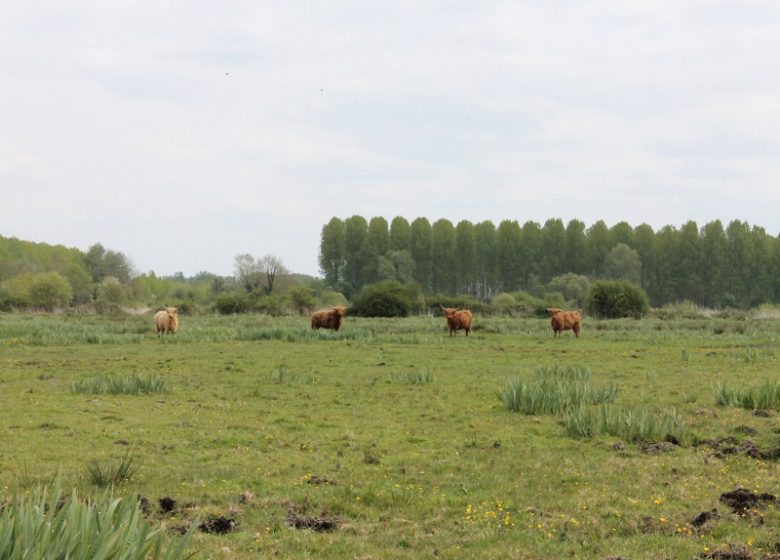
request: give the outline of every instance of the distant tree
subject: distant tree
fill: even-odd
[[[520,239],[519,262],[519,267],[520,287],[527,290],[535,289],[539,278],[541,274],[542,250],[542,228],[536,221],[527,221],[522,226]]]
[[[85,260],[87,269],[92,275],[94,283],[98,283],[108,276],[114,276],[123,284],[128,283],[133,274],[133,266],[129,258],[120,252],[106,250],[99,242],[89,248],[85,256]]]
[[[604,265],[604,273],[605,277],[619,280],[625,280],[639,284],[641,277],[641,260],[637,251],[623,243],[619,243],[608,252]]]
[[[251,254],[240,254],[235,257],[234,262],[234,272],[237,283],[243,287],[247,292],[251,292],[259,287],[262,283],[262,279],[259,268],[259,264]]]
[[[351,291],[358,290],[363,284],[363,272],[365,265],[364,243],[368,230],[368,224],[362,216],[355,215],[345,219],[345,250],[344,255],[345,259],[344,270],[344,275],[345,287]]]
[[[572,219],[566,227],[564,244],[565,262],[565,266],[568,271],[577,274],[584,274],[586,271],[587,250],[586,246],[585,225],[581,220]]]
[[[79,263],[74,262],[68,264],[65,268],[63,274],[67,279],[72,288],[72,298],[74,304],[81,304],[89,302],[93,298],[94,286],[92,277],[83,265]]]
[[[395,251],[401,251],[403,250],[410,251],[411,235],[411,227],[409,223],[404,217],[397,216],[391,221],[389,234],[390,242],[390,250]]]
[[[29,302],[32,307],[51,311],[55,309],[67,307],[70,303],[72,298],[72,289],[67,279],[55,271],[33,274],[29,286]]]
[[[704,225],[701,232],[702,268],[701,272],[702,282],[702,304],[714,307],[719,296],[726,291],[725,274],[724,269],[725,265],[727,241],[724,229],[719,219]]]
[[[609,242],[612,247],[620,243],[622,243],[630,247],[633,247],[633,236],[634,230],[627,222],[621,221],[612,226],[609,231]]]
[[[455,269],[457,265],[455,257],[455,228],[449,220],[443,218],[438,220],[432,225],[431,234],[431,248],[432,282],[433,291],[453,295],[456,291],[456,278]]]
[[[127,298],[127,294],[125,288],[117,278],[112,276],[110,276],[103,279],[99,284],[97,288],[97,293],[96,300],[98,303],[119,305],[125,303]]]
[[[345,226],[343,221],[334,216],[322,229],[320,245],[319,265],[328,286],[336,286],[343,279],[345,262]]]
[[[263,291],[268,295],[272,294],[275,282],[279,276],[288,274],[287,270],[284,266],[280,258],[273,255],[264,255],[257,263],[257,267],[259,271],[265,278]]]
[[[640,285],[651,294],[653,290],[652,286],[656,283],[657,262],[657,253],[655,237],[655,233],[651,226],[647,224],[642,224],[635,228],[633,235],[633,247],[640,256],[641,264],[641,278]]]
[[[384,256],[379,256],[378,270],[378,274],[380,281],[393,280],[403,283],[414,281],[414,274],[415,263],[409,251],[405,250],[391,250]]]
[[[475,293],[478,274],[477,261],[477,250],[475,238],[474,226],[469,220],[462,220],[456,225],[455,232],[455,245],[454,249],[456,262],[455,270],[456,274],[456,293]]]
[[[417,218],[410,224],[410,252],[415,263],[414,278],[422,287],[426,291],[431,291],[432,269],[432,228],[430,222],[425,218]]]
[[[298,313],[306,313],[312,311],[316,304],[314,292],[310,286],[299,284],[288,290],[288,295],[293,306]]]
[[[547,220],[542,229],[542,246],[541,271],[541,278],[546,281],[567,271],[566,260],[566,238],[565,229],[562,220],[556,218]]]
[[[222,293],[225,289],[225,278],[218,276],[214,276],[210,283],[210,288],[212,293],[216,295]]]
[[[479,294],[484,300],[492,295],[497,287],[497,272],[498,268],[496,250],[496,229],[494,225],[491,221],[484,221],[474,225],[474,239],[477,250],[477,259],[476,266],[478,289]]]
[[[600,277],[603,273],[604,262],[609,251],[612,247],[610,232],[603,220],[599,220],[588,228],[586,235],[587,261],[587,268],[589,275]]]
[[[496,232],[496,259],[498,263],[499,283],[499,289],[506,292],[517,290],[521,285],[523,250],[521,229],[518,222],[514,220],[501,220]]]
[[[369,221],[367,232],[363,242],[362,252],[364,260],[362,272],[362,278],[364,283],[373,283],[377,281],[378,277],[377,273],[378,257],[385,255],[389,249],[389,233],[387,221],[382,217],[374,217]]]
[[[548,293],[561,293],[566,300],[573,300],[578,308],[583,306],[590,289],[590,280],[585,276],[572,273],[567,273],[559,276],[552,279],[547,286]]]

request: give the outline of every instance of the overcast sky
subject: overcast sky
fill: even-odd
[[[139,272],[232,274],[236,254],[277,255],[290,270],[316,275],[321,227],[332,217],[373,216],[483,221],[573,219],[662,226],[739,219],[780,234],[780,1],[615,0],[264,2],[26,0],[0,3],[0,235],[85,249],[97,242],[128,255]]]

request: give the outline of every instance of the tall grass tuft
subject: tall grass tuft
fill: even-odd
[[[715,396],[716,404],[720,406],[726,406],[742,408],[752,410],[780,410],[780,383],[768,381],[758,386],[745,388],[736,386],[729,386],[725,384],[717,383],[713,384],[713,389]]]
[[[434,381],[434,376],[429,372],[392,372],[390,375],[390,383],[407,384],[426,384]]]
[[[92,460],[87,466],[87,478],[90,483],[100,488],[114,487],[122,484],[131,479],[133,475],[137,472],[139,465],[138,461],[129,449],[118,463],[108,463],[104,464],[96,460]]]
[[[130,498],[111,499],[107,494],[97,499],[80,499],[75,492],[66,500],[56,486],[47,498],[47,491],[39,488],[29,495],[14,497],[4,505],[0,519],[0,558],[7,560],[18,560],[36,558],[59,559],[87,559],[100,558],[122,560],[177,560],[185,557],[185,551],[192,534],[192,530],[178,542],[168,542],[163,529],[153,529],[143,520],[138,500]]]
[[[76,393],[97,394],[126,394],[131,395],[164,393],[168,391],[166,380],[161,376],[157,374],[146,376],[135,373],[130,375],[120,375],[102,374],[86,380],[77,381],[72,384],[72,392]]]
[[[539,368],[536,372],[535,380],[529,384],[519,379],[512,382],[499,393],[499,397],[509,411],[532,415],[548,414],[559,415],[571,410],[585,405],[606,403],[614,401],[618,390],[614,384],[601,388],[593,387],[588,383],[589,375],[587,368],[576,366],[566,367],[556,366],[552,368]]]
[[[598,407],[582,407],[569,410],[564,417],[564,423],[567,434],[572,437],[579,438],[588,438],[600,435],[612,435],[627,441],[651,443],[672,440],[680,441],[684,434],[684,428],[682,420],[676,409],[669,409],[658,412],[645,408],[635,409],[626,409],[609,405],[602,405]]]

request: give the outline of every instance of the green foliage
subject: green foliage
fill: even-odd
[[[607,405],[603,405],[595,408],[583,407],[572,408],[566,411],[564,423],[567,434],[572,437],[579,438],[587,438],[603,435],[611,435],[630,442],[654,443],[668,441],[682,441],[685,434],[682,420],[676,409],[668,409],[658,412],[642,407],[635,409],[630,409]]]
[[[107,494],[97,498],[83,499],[74,492],[65,498],[55,486],[49,495],[43,488],[24,496],[15,496],[3,505],[0,517],[0,558],[6,560],[51,559],[173,560],[183,559],[192,534],[191,530],[179,543],[168,543],[163,529],[153,530],[144,519],[137,499],[133,497],[114,499]]]
[[[165,393],[168,389],[165,378],[156,374],[145,376],[136,373],[128,375],[122,375],[102,374],[92,378],[75,382],[72,386],[72,392],[76,393],[99,394],[116,394],[132,395]]]
[[[215,301],[215,308],[217,312],[224,315],[233,314],[244,313],[248,311],[250,307],[250,303],[248,295],[242,292],[229,292],[219,294]]]
[[[127,298],[127,294],[125,288],[116,277],[110,276],[103,279],[98,285],[97,290],[96,301],[101,304],[109,304],[120,305],[126,302]]]
[[[558,292],[562,294],[565,300],[574,302],[574,306],[579,308],[583,306],[591,285],[590,280],[585,276],[572,273],[567,273],[554,277],[547,285],[547,290],[551,292]]]
[[[291,288],[288,293],[291,303],[296,312],[301,313],[305,313],[311,311],[316,305],[316,300],[313,289],[309,286],[300,284]]]
[[[720,383],[715,383],[713,387],[715,395],[716,405],[723,406],[737,407],[752,410],[780,410],[780,383],[776,382],[768,381],[760,385],[752,387],[747,387],[731,386]]]
[[[357,296],[349,309],[349,315],[367,317],[404,317],[414,310],[419,288],[414,284],[408,284],[404,285],[393,281],[388,281],[366,286]]]
[[[609,252],[605,258],[604,269],[604,276],[611,279],[622,280],[638,284],[641,280],[641,272],[642,266],[641,259],[638,252],[624,243],[617,243]]]
[[[629,282],[616,280],[601,280],[594,283],[586,301],[586,308],[589,314],[601,318],[642,317],[649,309],[649,300],[645,291],[637,285]]]
[[[50,311],[59,308],[67,307],[70,303],[72,298],[72,290],[69,281],[57,272],[52,271],[33,275],[29,285],[29,302],[32,307]]]

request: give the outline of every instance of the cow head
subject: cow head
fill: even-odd
[[[344,306],[332,306],[332,310],[336,312],[337,313],[339,317],[343,317],[346,313],[346,307]]]
[[[455,308],[446,308],[442,306],[440,306],[443,311],[444,315],[448,318],[452,318],[457,314],[458,310]]]
[[[552,317],[557,314],[562,312],[563,311],[559,308],[547,308],[546,310],[549,317]]]

